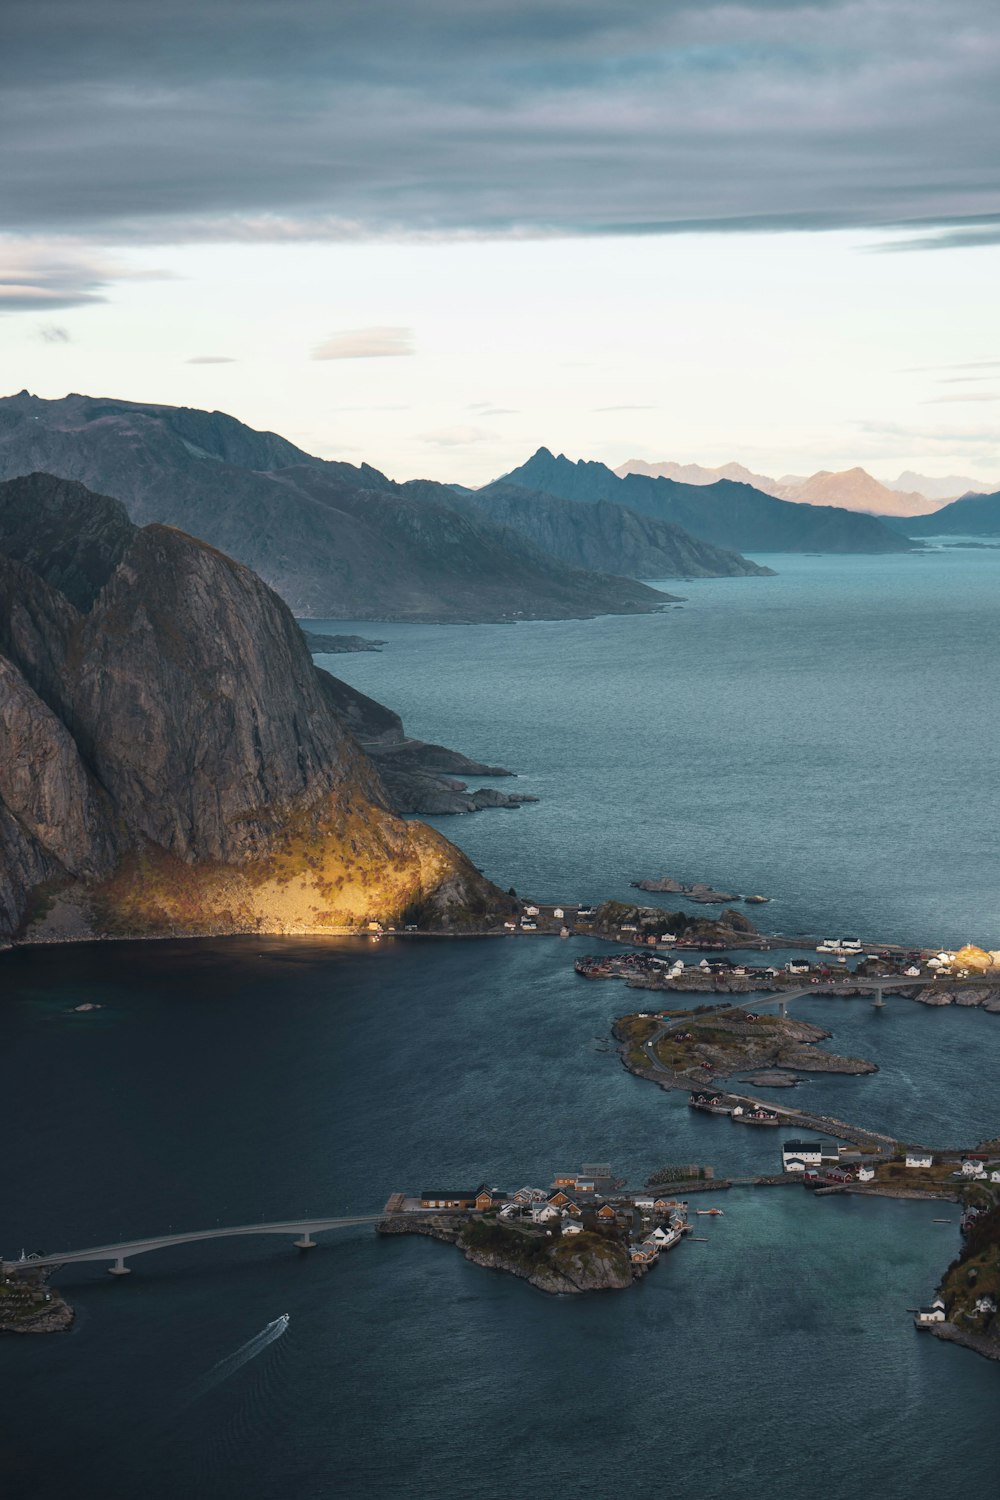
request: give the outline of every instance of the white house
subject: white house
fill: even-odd
[[[534,905],[527,905],[524,909],[524,915],[530,917],[537,917],[540,913],[540,909]]]
[[[910,965],[904,972],[907,977],[920,977],[920,969],[915,965]]]
[[[583,1232],[583,1226],[580,1222],[568,1217],[563,1220],[562,1231],[563,1236],[579,1234]]]
[[[927,1169],[933,1167],[933,1156],[927,1153],[907,1152],[905,1159],[905,1166],[908,1168],[916,1168]]]
[[[564,909],[560,907],[556,907],[553,911],[553,919],[562,920],[565,914]]]
[[[938,1295],[928,1307],[920,1308],[915,1315],[915,1321],[918,1327],[944,1322],[946,1316],[944,1302]]]
[[[786,971],[790,974],[805,974],[809,973],[810,967],[809,963],[805,960],[793,959],[786,964]]]
[[[978,1315],[991,1315],[996,1313],[997,1309],[997,1304],[991,1295],[983,1295],[977,1298],[974,1308],[974,1312]]]
[[[561,1217],[561,1209],[549,1203],[535,1204],[531,1210],[531,1220],[536,1223],[546,1223]]]
[[[655,1207],[653,1197],[636,1197],[633,1201],[636,1208],[640,1210],[651,1210]]]
[[[790,1171],[804,1170],[806,1166],[820,1166],[823,1156],[823,1147],[818,1143],[812,1143],[795,1140],[783,1142],[782,1149],[782,1162],[783,1170]]]
[[[961,1164],[961,1176],[973,1179],[981,1179],[986,1178],[987,1174],[984,1166],[982,1162],[969,1159],[964,1159]]]
[[[859,1164],[857,1171],[857,1180],[860,1182],[868,1182],[873,1180],[875,1176],[874,1168],[870,1165],[866,1164]]]

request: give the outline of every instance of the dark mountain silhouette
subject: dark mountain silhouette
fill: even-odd
[[[633,577],[652,579],[769,575],[770,570],[695,537],[678,526],[608,501],[578,502],[500,481],[476,491],[462,491],[451,496],[450,505],[466,514],[484,513],[496,524],[518,534],[564,562],[580,568],[604,568]]]
[[[572,568],[480,514],[462,515],[427,494],[418,499],[374,469],[314,459],[275,434],[254,431],[225,414],[73,395],[50,402],[24,393],[0,400],[0,480],[44,470],[119,499],[136,525],[164,522],[202,539],[257,571],[300,616],[365,619],[487,620],[582,617],[605,613],[641,613],[660,608],[664,596],[634,580]]]
[[[542,447],[522,466],[503,476],[501,483],[590,503],[610,502],[675,525],[714,546],[752,552],[801,552],[876,553],[909,550],[909,541],[877,518],[828,506],[803,505],[764,494],[748,485],[724,479],[710,485],[687,485],[665,478],[631,473],[621,478],[601,462],[569,460]]]
[[[929,514],[897,520],[893,518],[890,524],[904,528],[911,536],[925,537],[941,535],[966,535],[971,536],[1000,535],[1000,491],[989,494],[971,494],[958,499]]]

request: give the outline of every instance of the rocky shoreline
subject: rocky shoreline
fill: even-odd
[[[930,1331],[939,1339],[962,1346],[991,1361],[1000,1361],[1000,1339],[983,1334],[979,1334],[959,1329],[953,1324],[945,1322],[930,1326]]]
[[[24,1273],[16,1272],[6,1277],[0,1285],[0,1332],[19,1335],[63,1332],[69,1329],[75,1318],[75,1312],[57,1289],[52,1288],[45,1273],[28,1271]]]
[[[447,1214],[433,1215],[393,1214],[385,1216],[376,1226],[376,1234],[383,1235],[419,1234],[455,1246],[473,1264],[512,1275],[551,1295],[561,1295],[628,1288],[637,1279],[624,1246],[603,1236],[586,1232],[564,1240],[532,1241],[514,1231],[504,1231],[502,1237],[513,1247],[516,1239],[524,1240],[527,1246],[541,1243],[541,1251],[528,1253],[517,1246],[518,1253],[469,1242],[471,1221],[464,1215]]]

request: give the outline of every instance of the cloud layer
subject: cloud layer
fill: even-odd
[[[319,361],[378,357],[407,356],[414,354],[413,332],[410,328],[396,326],[375,326],[358,329],[345,330],[335,333],[313,349],[312,358]]]
[[[0,58],[0,199],[8,232],[85,234],[110,241],[357,239],[372,236],[528,235],[877,226],[920,228],[922,243],[983,244],[1000,239],[1000,88],[1000,24],[993,0],[869,0],[614,0],[282,0],[163,0],[155,7],[105,0],[10,0]],[[52,285],[0,292],[29,306],[50,306]],[[93,284],[75,288],[78,303],[101,296]]]

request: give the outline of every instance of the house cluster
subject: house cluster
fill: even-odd
[[[476,1213],[495,1212],[499,1221],[525,1223],[559,1231],[563,1237],[578,1234],[588,1229],[615,1230],[628,1246],[631,1263],[638,1268],[646,1268],[655,1263],[662,1251],[675,1245],[687,1230],[686,1203],[660,1194],[623,1194],[609,1164],[586,1166],[579,1172],[556,1173],[549,1188],[523,1186],[510,1194],[483,1183],[473,1190],[423,1190],[419,1197],[419,1208]]]
[[[541,922],[543,930],[550,931],[558,930],[561,936],[568,937],[571,932],[570,923],[574,921],[587,921],[594,916],[594,908],[587,906],[566,907],[560,905],[545,907],[530,903],[523,903],[519,917],[504,920],[504,928],[507,932],[526,931],[537,931]]]
[[[969,978],[973,975],[983,976],[992,973],[995,977],[1000,968],[1000,950],[984,950],[972,944],[967,944],[955,952],[943,950],[927,959],[927,967],[941,977]]]

